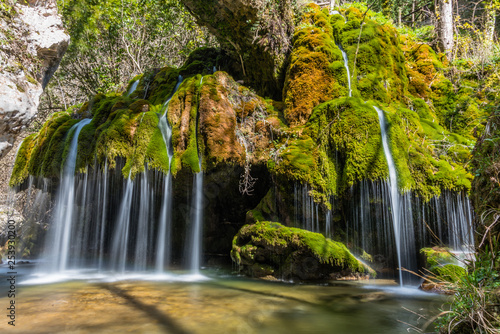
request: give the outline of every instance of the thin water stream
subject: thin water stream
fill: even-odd
[[[172,176],[170,170],[173,157],[173,150],[171,142],[172,134],[172,129],[168,121],[168,108],[170,101],[182,82],[183,81],[183,77],[179,75],[177,83],[170,97],[164,102],[162,110],[163,114],[160,118],[158,125],[162,134],[167,152],[169,169],[167,174],[164,178],[163,198],[161,208],[159,222],[159,229],[157,239],[155,266],[156,273],[160,273],[164,271],[166,266],[170,265],[171,243],[172,191]]]
[[[72,231],[74,217],[73,216],[76,208],[75,201],[75,172],[77,153],[78,139],[81,129],[86,125],[90,123],[91,119],[85,119],[74,125],[69,132],[73,133],[68,153],[66,157],[61,175],[61,181],[58,192],[54,210],[53,221],[49,234],[49,241],[46,247],[47,251],[45,255],[50,261],[50,263],[40,268],[40,271],[57,272],[63,271],[67,269],[68,261],[70,250],[70,242]]]
[[[379,107],[373,106],[377,112],[379,120],[381,132],[382,142],[384,153],[388,167],[391,205],[392,210],[391,211],[393,223],[396,248],[397,254],[399,273],[399,282],[402,287],[403,284],[401,253],[401,235],[400,212],[400,202],[398,188],[398,182],[396,168],[389,145],[387,132],[387,128],[384,113]]]

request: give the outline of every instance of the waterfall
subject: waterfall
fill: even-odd
[[[170,262],[171,230],[172,191],[172,177],[170,171],[173,155],[173,149],[171,144],[172,130],[167,120],[168,108],[169,103],[175,93],[184,79],[179,75],[178,80],[173,92],[163,105],[162,109],[163,113],[159,121],[159,126],[165,145],[169,161],[169,168],[167,174],[164,178],[163,198],[162,203],[159,222],[159,230],[157,239],[156,256],[156,262],[155,267],[157,272],[160,273],[164,271],[165,262]]]
[[[119,211],[118,217],[116,221],[116,227],[113,236],[113,241],[111,255],[111,262],[113,269],[124,274],[126,268],[126,264],[128,248],[129,234],[131,215],[131,207],[134,188],[134,183],[129,173],[126,183],[125,191],[123,195]]]
[[[73,135],[69,148],[61,175],[59,188],[56,203],[54,210],[54,216],[50,232],[47,255],[51,263],[48,268],[50,272],[61,272],[67,269],[69,253],[70,253],[70,240],[74,222],[75,200],[74,202],[75,192],[75,172],[79,133],[84,126],[90,123],[91,119],[84,119],[73,126],[70,130]]]
[[[295,222],[295,226],[310,231],[318,233],[322,233],[326,236],[330,238],[332,230],[332,210],[324,210],[324,216],[320,211],[322,206],[314,201],[314,197],[310,195],[310,189],[308,184],[302,185],[298,183],[294,183],[294,212],[293,219]],[[333,199],[330,199],[332,206],[333,208]]]
[[[135,81],[134,81],[132,85],[130,87],[128,91],[126,96],[129,96],[136,90],[140,80],[139,79]]]
[[[346,52],[345,52],[340,44],[338,44],[338,46],[342,54],[344,62],[344,66],[345,66],[347,72],[348,86],[348,96],[351,97],[352,97],[351,78],[348,61],[348,58]]]
[[[194,195],[192,201],[192,215],[191,220],[193,224],[191,239],[191,248],[190,271],[194,274],[199,274],[202,245],[203,208],[203,181],[202,158],[198,147],[199,168],[199,172],[195,174],[193,187],[194,191]],[[198,125],[199,113],[197,119],[196,129],[198,129]],[[203,82],[203,76],[200,81],[200,88]]]
[[[150,196],[147,169],[146,167],[142,174],[140,189],[140,195],[139,202],[140,200],[139,215],[137,223],[136,244],[134,259],[134,271],[146,271],[148,243],[149,226]]]
[[[194,183],[193,211],[193,215],[192,219],[193,223],[192,235],[191,240],[191,250],[190,269],[192,273],[197,274],[199,273],[200,265],[201,251],[202,247],[201,245],[202,241],[201,238],[202,234],[203,214],[203,173],[201,170],[201,159],[200,161],[200,172],[195,174]]]
[[[383,148],[388,167],[389,173],[390,196],[391,202],[391,211],[393,222],[396,247],[398,262],[400,285],[402,286],[403,284],[401,256],[401,234],[400,211],[400,204],[397,179],[397,174],[395,166],[388,142],[388,137],[386,131],[387,129],[384,112],[378,107],[374,106],[375,109],[378,115],[380,125]]]
[[[103,182],[102,201],[102,206],[99,212],[100,229],[99,238],[99,250],[98,269],[103,270],[104,247],[105,235],[105,230],[107,215],[107,202],[108,180],[108,162],[106,157],[104,170],[102,178]]]

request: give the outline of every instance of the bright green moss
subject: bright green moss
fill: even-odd
[[[32,134],[24,139],[17,153],[12,173],[10,178],[9,185],[11,188],[22,183],[27,179],[29,175],[28,168],[28,163],[30,159],[36,140],[36,134]]]
[[[459,264],[458,260],[451,252],[449,248],[432,247],[434,248],[424,248],[420,250],[420,253],[424,255],[426,260],[426,268],[433,274],[438,281],[443,281],[452,283],[456,282],[466,275],[466,269],[458,265]]]
[[[245,249],[255,251],[257,247],[276,247],[283,250],[283,255],[289,255],[294,251],[299,249],[305,252],[309,252],[321,263],[328,264],[344,268],[348,268],[354,272],[375,274],[374,272],[365,266],[351,254],[344,244],[327,239],[321,234],[295,228],[286,227],[280,224],[266,221],[242,227],[233,240],[233,247],[231,253],[233,261],[239,263],[238,258],[241,262],[241,256]],[[283,257],[283,264],[288,261]]]
[[[426,268],[432,268],[437,266],[441,266],[450,263],[455,264],[457,263],[456,259],[451,252],[449,248],[437,247],[431,248],[421,248],[420,253],[424,255],[426,260]]]
[[[361,26],[359,10],[353,9],[348,12],[349,18],[346,24],[337,16],[332,17],[334,35],[337,43],[346,51],[352,78],[353,92],[355,96],[357,90],[364,99],[372,99],[387,103],[397,100],[403,100],[408,86],[408,81],[404,65],[404,57],[399,46],[396,29],[388,24],[383,25],[367,17]]]
[[[194,172],[200,172],[199,161],[199,155],[198,148],[202,141],[198,142],[197,125],[199,94],[201,87],[201,77],[199,75],[188,79],[183,82],[170,102],[171,105],[175,104],[181,107],[179,118],[176,123],[169,111],[168,115],[169,121],[172,126],[172,142],[176,149],[174,153],[174,160],[171,169],[174,176],[182,167],[188,167]],[[187,124],[188,130],[184,131]]]
[[[65,160],[71,140],[74,134],[74,129],[70,132],[73,126],[79,122],[79,120],[69,119],[57,128],[51,136],[47,149],[43,158],[41,172],[44,177],[53,177],[58,176],[64,165]]]
[[[465,277],[467,273],[466,269],[460,266],[453,264],[447,264],[443,266],[435,268],[435,273],[437,276],[439,280],[454,283]]]
[[[156,131],[158,130],[158,115],[153,112],[145,112],[137,115],[135,120],[138,125],[134,132],[133,139],[134,142],[132,155],[127,158],[127,161],[123,169],[123,175],[131,175],[133,176],[143,171],[145,166],[145,162],[150,161],[152,166],[159,166],[163,167],[163,164],[168,165],[168,154],[165,158],[166,151],[166,147],[162,150],[160,146],[157,156],[148,156],[148,152],[151,153],[150,149],[151,139]],[[155,158],[158,156],[162,161],[151,161],[151,157]],[[159,168],[161,170],[168,173],[168,167],[167,169]],[[150,159],[146,159],[147,155]]]
[[[159,105],[163,104],[166,100],[172,93],[178,81],[179,70],[174,68],[169,67],[165,67],[158,72],[155,76],[149,88],[148,99],[153,105]]]
[[[326,180],[337,177],[336,183],[330,182],[329,185],[336,185],[338,189],[330,189],[332,193],[341,194],[344,190],[363,179],[375,180],[387,177],[387,165],[383,154],[378,117],[372,106],[357,98],[341,98],[321,105],[316,108],[308,124],[308,132],[325,153],[321,156],[329,162],[325,166],[330,173],[322,176]],[[328,180],[322,182],[328,184]]]
[[[54,151],[55,147],[60,148],[62,147],[56,144],[50,145],[53,136],[60,126],[64,126],[63,130],[58,131],[59,141],[64,134],[64,133],[70,129],[72,124],[70,124],[72,120],[70,115],[65,112],[60,112],[54,114],[44,125],[37,135],[35,147],[33,149],[28,165],[28,170],[30,175],[39,176],[58,176],[59,172],[54,175],[44,175],[43,172],[44,161],[57,155],[60,159],[54,163],[60,166],[61,164],[61,155]],[[46,161],[45,166],[49,165]],[[49,169],[45,169],[46,173]]]

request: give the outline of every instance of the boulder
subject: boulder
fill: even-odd
[[[244,274],[254,277],[267,277],[272,276],[277,278],[288,279],[312,280],[319,279],[342,279],[365,278],[376,275],[374,271],[353,256],[344,244],[329,239],[320,234],[296,228],[286,227],[278,223],[270,222],[257,222],[259,223],[243,226],[234,238],[231,254],[233,261],[239,265],[239,270]]]

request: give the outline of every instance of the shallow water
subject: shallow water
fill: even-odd
[[[421,292],[415,289],[400,289],[396,285],[386,286],[386,282],[374,280],[366,282],[327,282],[323,284],[299,284],[259,281],[204,271],[209,279],[195,281],[193,277],[181,275],[157,277],[144,277],[152,280],[115,280],[121,277],[105,276],[48,284],[21,284],[29,276],[20,276],[21,283],[16,284],[16,328],[7,325],[7,318],[4,314],[0,323],[0,332],[45,333],[249,333],[404,333],[412,326],[422,328],[429,318],[436,314],[446,301],[444,297]],[[7,295],[8,288],[3,282],[0,291],[0,308],[5,310],[9,302]],[[4,282],[6,269],[1,267]]]

